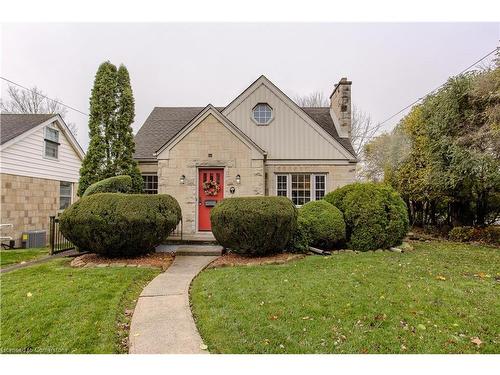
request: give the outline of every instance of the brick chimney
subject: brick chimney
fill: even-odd
[[[346,138],[351,136],[351,89],[352,81],[348,81],[344,76],[335,87],[330,97],[330,114],[340,137]]]

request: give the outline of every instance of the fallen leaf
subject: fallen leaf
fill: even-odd
[[[27,295],[27,297],[32,297],[32,293],[30,292],[28,292]]]
[[[304,316],[306,317],[302,317],[302,320],[307,320],[311,318],[308,316]]]
[[[439,275],[437,276],[436,277],[437,280],[445,281],[447,279],[443,276]]]
[[[136,337],[140,335],[140,333],[136,333],[135,335],[134,333],[134,337]]]
[[[374,319],[380,321],[382,321],[386,319],[387,315],[385,314],[378,314],[380,315],[376,315]]]
[[[425,325],[421,324],[419,324],[418,323],[417,328],[421,330],[426,330],[426,329]]]
[[[283,344],[281,344],[278,346],[282,349],[284,349],[285,348]]]
[[[483,342],[477,337],[473,337],[472,339],[471,337],[471,343],[475,344],[478,348],[480,347]]]
[[[206,344],[202,343],[203,344],[199,344],[201,345],[199,346],[201,350],[207,350],[208,348],[208,346]]]
[[[270,341],[270,340],[266,338],[266,339],[263,340],[265,345],[269,345]]]
[[[272,316],[268,319],[273,320],[277,320],[278,318],[279,317],[275,315],[273,316]]]

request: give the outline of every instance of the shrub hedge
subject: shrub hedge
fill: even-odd
[[[289,199],[285,197],[243,197],[239,198],[226,198],[216,205],[211,212],[211,222],[213,235],[222,246],[238,253],[256,256],[279,252],[285,249],[295,230],[297,223],[297,210]]]
[[[467,226],[463,226],[461,227],[454,227],[448,234],[448,238],[453,241],[462,242],[481,242],[498,246],[500,246],[500,226],[489,226],[484,228]]]
[[[308,202],[299,209],[299,217],[306,227],[310,240],[310,245],[321,248],[330,249],[339,245],[345,240],[346,234],[346,227],[342,212],[336,207],[324,200]]]
[[[131,176],[127,175],[116,176],[107,178],[97,182],[91,185],[87,188],[82,196],[83,197],[98,193],[131,193],[133,189],[132,186],[132,180]]]
[[[311,237],[309,231],[309,227],[305,220],[299,215],[296,228],[290,239],[290,240],[287,246],[287,250],[291,252],[300,252],[304,253],[309,251],[309,247],[312,242]]]
[[[327,194],[324,199],[340,209],[344,215],[346,226],[347,246],[352,249],[364,251],[390,247],[400,244],[408,230],[409,223],[406,205],[397,192],[387,185],[371,183],[354,183],[335,190]]]
[[[85,250],[112,257],[140,255],[151,251],[167,237],[180,221],[181,217],[181,210],[177,201],[169,195],[124,194],[110,193],[100,193],[83,197],[64,211],[60,216],[60,229],[63,235],[81,250]]]

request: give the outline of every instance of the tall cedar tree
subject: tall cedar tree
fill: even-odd
[[[96,74],[90,100],[89,133],[90,142],[88,150],[81,167],[78,193],[80,197],[90,185],[105,178],[127,173],[133,180],[133,192],[142,192],[142,180],[136,163],[133,159],[134,145],[131,124],[134,118],[134,101],[128,71],[123,65],[117,70],[116,66],[107,61],[100,65]]]

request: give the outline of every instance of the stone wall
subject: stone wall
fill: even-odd
[[[266,165],[265,170],[267,177],[266,195],[272,196],[276,195],[276,174],[283,173],[326,173],[326,191],[329,192],[337,188],[353,182],[355,178],[355,164],[339,165],[324,165],[320,164],[312,165],[286,165]]]
[[[60,182],[57,180],[53,180],[31,177],[19,176],[7,174],[1,174],[1,224],[13,224],[15,230],[6,232],[4,229],[2,232],[11,236],[16,240],[16,246],[20,246],[22,232],[30,230],[47,230],[47,242],[49,235],[49,216],[56,215],[59,211],[59,206]],[[76,186],[73,186],[73,201],[76,201]]]
[[[252,159],[252,150],[213,116],[209,115],[170,150],[168,159],[158,160],[158,192],[169,194],[176,198],[181,206],[183,217],[183,233],[193,233],[197,231],[196,223],[197,207],[198,168],[209,167],[214,167],[224,168],[224,197],[237,196],[264,195],[264,174],[263,159]],[[183,174],[186,178],[182,185],[179,180]],[[239,174],[242,181],[237,185],[236,178]],[[230,193],[231,186],[235,188],[234,194]],[[141,172],[148,169],[141,166]]]

